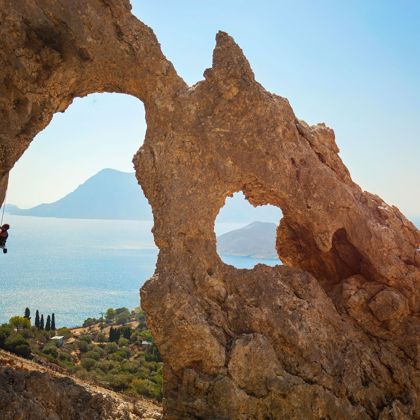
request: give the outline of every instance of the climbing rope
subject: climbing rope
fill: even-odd
[[[3,203],[3,207],[1,219],[0,226],[4,225],[3,224],[3,222],[5,211],[7,195],[7,192],[8,190],[6,185],[6,189]]]

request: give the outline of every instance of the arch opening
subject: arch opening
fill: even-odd
[[[11,227],[8,243],[9,252],[2,262],[2,271],[9,274],[2,287],[3,298],[0,304],[0,322],[6,322],[9,317],[21,312],[30,303],[31,309],[46,313],[55,312],[57,325],[70,326],[81,325],[86,318],[98,318],[101,312],[111,307],[137,307],[139,303],[138,288],[154,273],[157,256],[157,251],[151,231],[153,220],[151,208],[136,180],[131,161],[133,156],[141,145],[146,129],[143,103],[136,98],[123,94],[92,94],[82,98],[76,98],[65,112],[56,114],[48,126],[38,134],[11,172],[8,195],[7,220]],[[23,297],[31,294],[31,303]]]
[[[271,205],[266,205],[253,207],[245,197],[243,192],[237,192],[226,199],[225,204],[220,210],[215,222],[215,231],[217,239],[217,252],[222,261],[237,268],[242,268],[251,269],[257,264],[264,264],[270,266],[274,266],[283,264],[277,253],[276,246],[277,228],[282,217],[282,211],[278,207]]]

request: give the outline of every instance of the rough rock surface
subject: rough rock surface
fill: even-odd
[[[10,354],[0,351],[0,419],[5,420],[59,420],[149,420],[162,418],[161,409],[150,401],[124,398],[120,395],[106,389],[87,384],[79,380],[67,377],[52,371],[46,367],[41,367],[37,364]]]
[[[74,97],[103,91],[130,93],[144,102],[148,128],[144,144],[134,158],[137,177],[154,210],[154,237],[160,251],[155,274],[142,289],[142,303],[165,363],[164,407],[166,418],[293,419],[408,419],[419,418],[419,333],[420,233],[398,210],[357,186],[339,157],[333,131],[322,123],[311,127],[297,118],[287,100],[269,92],[256,82],[250,65],[231,37],[221,32],[217,35],[212,68],[205,70],[204,80],[189,88],[162,54],[153,32],[130,14],[128,1],[74,0],[71,8],[65,0],[15,1],[0,0],[0,175],[4,177],[31,142],[32,137],[47,125],[55,111],[64,111]],[[281,208],[284,216],[277,230],[277,252],[286,266],[271,268],[259,265],[252,270],[238,270],[224,264],[217,255],[214,221],[227,196],[242,190],[252,205],[272,204]]]

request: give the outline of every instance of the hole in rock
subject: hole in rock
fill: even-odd
[[[30,307],[33,322],[36,310],[45,315],[54,313],[57,327],[81,325],[88,318],[98,318],[109,308],[134,308],[139,306],[139,287],[154,273],[157,254],[151,231],[153,220],[151,208],[135,178],[132,157],[142,144],[146,129],[143,104],[137,98],[121,94],[93,94],[83,98],[76,98],[66,112],[56,114],[49,125],[39,133],[11,172],[8,193],[8,206],[5,221],[11,225],[7,254],[2,260],[2,298],[0,302],[0,323],[8,321],[11,316],[23,314],[25,307]]]
[[[277,207],[268,205],[253,207],[246,199],[243,193],[239,192],[227,198],[216,219],[215,226],[215,231],[217,238],[217,251],[222,261],[237,268],[252,268],[257,264],[265,264],[270,266],[274,266],[282,263],[278,256],[275,245],[276,241],[276,231],[279,221],[282,216],[281,210]]]

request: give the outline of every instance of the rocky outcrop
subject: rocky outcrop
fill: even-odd
[[[161,409],[151,401],[130,399],[106,389],[87,384],[79,380],[62,375],[46,367],[41,367],[37,364],[10,354],[0,351],[0,418],[6,420],[16,420],[20,419],[31,420],[49,419],[82,420],[149,420],[162,418]]]
[[[204,80],[188,88],[162,54],[152,31],[130,15],[128,1],[74,1],[71,7],[64,1],[15,2],[0,0],[2,78],[0,145],[0,172],[5,177],[34,135],[48,123],[54,112],[63,111],[74,97],[97,91],[126,92],[144,101],[148,127],[145,142],[134,158],[137,177],[153,209],[155,225],[152,233],[160,250],[155,274],[142,289],[142,303],[165,363],[164,410],[167,418],[292,419],[350,418],[411,419],[420,416],[418,403],[420,362],[418,356],[420,257],[420,233],[398,210],[357,186],[339,157],[333,131],[322,123],[312,127],[297,118],[287,100],[271,93],[256,82],[249,63],[231,37],[222,32],[217,35],[212,67],[204,72]],[[283,216],[277,232],[277,253],[287,266],[277,267],[256,266],[253,270],[238,270],[224,264],[217,255],[214,221],[227,196],[242,190],[252,205],[271,204],[282,208]]]

